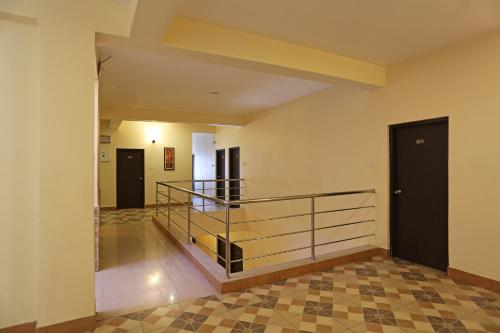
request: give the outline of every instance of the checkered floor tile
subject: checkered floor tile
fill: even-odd
[[[125,209],[108,211],[100,210],[100,221],[101,225],[114,224],[120,224],[132,222],[144,222],[151,221],[151,217],[155,212],[155,208],[148,208],[144,209]]]
[[[111,332],[236,332],[280,332],[284,333],[303,332],[420,332],[465,333],[500,332],[500,295],[477,287],[456,283],[446,277],[444,273],[402,260],[377,258],[367,261],[353,263],[331,269],[227,294],[209,296],[182,303],[157,308],[107,320],[99,323],[96,333]]]

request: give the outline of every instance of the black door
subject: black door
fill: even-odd
[[[443,118],[390,126],[391,155],[391,255],[445,271],[448,265],[448,118]]]
[[[117,209],[132,208],[144,208],[144,151],[141,149],[117,149]]]
[[[229,149],[229,179],[240,179],[240,147],[234,147]],[[240,180],[234,180],[229,182],[229,190],[230,200],[240,200]],[[231,205],[232,208],[238,208],[240,205]]]
[[[216,178],[217,180],[221,179],[225,179],[225,150],[223,149],[219,149],[221,150],[216,150]],[[218,181],[220,182],[216,182],[216,196],[221,199],[225,199],[225,182],[223,181]]]

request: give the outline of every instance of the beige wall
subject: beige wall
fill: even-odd
[[[38,203],[39,179],[38,175],[39,147],[37,143],[39,139],[39,104],[38,27],[0,19],[0,44],[2,48],[0,55],[0,124],[0,182],[3,188],[0,192],[0,313],[0,327],[34,321],[37,317],[37,283],[38,213],[39,207]]]
[[[184,180],[192,178],[192,133],[213,133],[216,129],[211,126],[193,125],[157,122],[123,121],[118,129],[110,129],[101,123],[101,134],[112,135],[112,144],[99,144],[100,151],[110,151],[111,158],[110,162],[99,162],[100,203],[101,207],[116,207],[116,148],[135,148],[144,149],[145,159],[145,204],[155,204],[155,187],[156,181]],[[164,170],[163,161],[163,147],[175,147],[175,171]],[[157,133],[156,144],[151,142],[150,133]]]
[[[2,143],[8,146],[7,161],[2,165],[10,165],[6,172],[9,178],[16,181],[16,189],[10,188],[7,213],[9,218],[2,219],[3,234],[11,240],[2,243],[7,249],[1,253],[1,258],[8,261],[9,273],[2,274],[0,281],[2,304],[12,296],[3,291],[15,292],[15,299],[8,303],[8,311],[1,311],[0,327],[13,325],[23,321],[37,320],[39,327],[95,314],[94,293],[93,208],[93,139],[95,63],[95,31],[124,35],[128,34],[136,2],[124,5],[102,0],[75,2],[60,0],[36,1],[32,0],[16,1],[9,0],[0,2],[0,15],[16,22],[38,23],[37,34],[19,32],[25,28],[5,29],[7,39],[2,41],[2,56],[11,62],[6,70],[2,70],[2,82],[9,83],[8,95],[0,99],[6,102],[6,122],[2,121],[2,135],[8,135]],[[39,116],[34,112],[39,105]],[[37,48],[32,45],[34,37]]]
[[[388,139],[387,124],[444,116],[449,116],[449,234],[450,266],[500,281],[500,266],[497,261],[500,250],[500,218],[497,211],[497,201],[500,197],[500,156],[497,152],[500,145],[500,136],[498,128],[500,121],[500,30],[487,35],[419,57],[389,69],[389,86],[373,93],[371,97],[371,112],[377,115],[376,134],[372,139],[376,140],[378,153],[376,181],[379,203],[379,244],[387,244],[387,229]]]
[[[373,141],[368,139],[376,132],[373,123],[374,115],[367,109],[369,93],[356,90],[340,90],[336,87],[294,101],[254,116],[252,121],[241,129],[242,173],[245,180],[245,193],[250,197],[262,197],[373,188],[375,171],[373,162],[376,157],[376,150]],[[255,204],[247,206],[248,214],[261,218],[306,213],[310,212],[310,200],[299,200],[291,202],[278,202],[270,204]],[[269,223],[250,224],[248,230],[263,235],[293,231],[306,230],[310,228],[310,218],[306,216],[283,222],[277,221]],[[329,231],[318,232],[316,242],[321,243],[345,238],[373,234],[375,226],[373,222]],[[271,239],[260,250],[266,252],[287,250],[291,245],[298,248],[310,245],[310,232],[296,235]],[[325,210],[360,205],[367,205],[374,202],[374,195],[359,195],[348,198],[330,199],[317,199],[316,210]],[[375,214],[372,208],[354,213],[331,215],[319,215],[316,220],[317,227],[369,219]],[[373,236],[343,243],[317,248],[317,254],[375,242]],[[309,257],[311,251],[305,250],[288,254],[279,260]]]
[[[500,219],[495,209],[500,195],[500,155],[496,153],[500,144],[498,126],[500,120],[500,31],[476,39],[422,56],[390,68],[387,87],[371,92],[355,90],[340,90],[336,87],[311,95],[254,116],[252,121],[241,129],[242,169],[251,196],[255,196],[343,190],[376,187],[376,244],[388,248],[388,125],[397,123],[444,116],[450,116],[449,194],[449,212],[450,266],[487,277],[500,280],[500,265],[496,265],[500,251]],[[291,209],[300,210],[299,205],[294,205]],[[256,214],[266,214],[264,210]]]

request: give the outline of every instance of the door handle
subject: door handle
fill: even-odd
[[[398,195],[402,194],[402,190],[400,189],[398,189],[394,191],[395,196],[396,195]]]
[[[139,180],[143,180],[143,177],[139,177]]]

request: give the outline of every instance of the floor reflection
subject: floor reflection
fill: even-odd
[[[157,228],[150,219],[154,209],[130,209],[126,210],[101,212],[100,247],[100,271],[96,273],[96,307],[99,319],[107,318],[144,309],[181,302],[195,298],[215,294],[215,290],[201,274],[191,263]]]

